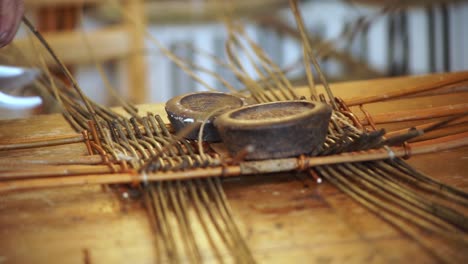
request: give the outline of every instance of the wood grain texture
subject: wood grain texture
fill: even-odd
[[[27,8],[37,8],[47,6],[61,6],[65,5],[68,6],[75,5],[77,6],[85,4],[102,4],[106,2],[106,0],[24,0],[24,2]]]
[[[295,173],[278,174],[227,179],[223,184],[238,224],[257,261],[261,263],[397,263],[401,262],[424,263],[435,263],[432,254],[388,223],[374,215],[328,183],[318,185],[306,175]],[[123,199],[119,190],[94,185],[73,187],[43,189],[0,194],[0,262],[13,263],[152,263],[156,260],[153,237],[145,210],[139,200]],[[450,151],[413,157],[409,160],[410,164],[435,178],[468,191],[468,147]],[[0,142],[22,138],[73,133],[73,131],[59,114],[26,119],[0,121]],[[383,89],[397,89],[401,87],[409,87],[415,83],[443,77],[443,74],[423,77],[414,77],[345,83],[331,85],[336,94],[346,99],[361,94],[377,93]],[[430,98],[401,100],[394,102],[372,104],[366,107],[371,113],[428,107],[450,103],[465,103],[468,99],[466,93],[455,95],[447,95]],[[62,155],[85,155],[86,150],[82,143],[71,146],[56,146],[32,150],[20,150],[0,152],[0,159],[8,159],[12,157],[36,157]],[[140,106],[141,112],[152,111],[164,116],[162,104]],[[206,251],[202,253],[209,258],[210,254]],[[441,243],[434,238],[433,244]],[[204,251],[208,248],[202,245]]]
[[[115,59],[122,59],[130,53],[131,49],[131,35],[125,26],[114,26],[106,28],[99,29],[84,33],[79,31],[70,31],[50,33],[45,33],[44,37],[50,44],[53,49],[65,64],[72,65],[76,65],[87,64],[92,65],[94,62],[93,57],[90,56],[88,50],[84,47],[87,38],[95,60],[99,62],[104,62]],[[2,49],[0,53],[8,58],[13,58],[10,63],[21,66],[41,65],[37,59],[36,49],[32,46],[31,41],[27,36],[13,41],[12,45]],[[50,56],[45,56],[46,65],[57,66]],[[21,51],[21,56],[11,56],[11,54],[16,54],[17,51]],[[41,47],[38,43],[36,47]]]
[[[127,0],[123,7],[129,17],[125,17],[124,23],[127,27],[130,35],[130,50],[132,53],[128,59],[127,65],[126,65],[128,73],[128,84],[130,99],[131,103],[146,103],[148,95],[148,85],[147,76],[148,74],[146,58],[142,52],[145,48],[146,20],[144,13],[144,0]]]

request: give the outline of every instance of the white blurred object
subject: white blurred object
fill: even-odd
[[[0,108],[6,108],[14,110],[17,109],[33,108],[42,104],[42,100],[39,96],[23,97],[18,97],[9,95],[4,93],[0,91]]]
[[[39,70],[30,68],[26,68],[11,66],[0,65],[0,108],[5,108],[14,110],[32,108],[38,106],[42,103],[42,99],[38,96],[23,97],[11,95],[7,93],[23,87],[33,82],[39,75]]]

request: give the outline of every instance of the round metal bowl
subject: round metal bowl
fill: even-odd
[[[213,125],[213,121],[216,117],[225,112],[237,108],[242,107],[244,104],[243,100],[238,97],[224,93],[218,92],[198,92],[181,95],[173,98],[166,103],[165,109],[168,115],[168,118],[176,132],[180,131],[188,126],[193,126],[193,129],[187,128],[190,131],[184,135],[185,138],[197,141],[200,128],[200,124],[208,118],[204,126],[203,135],[202,140],[211,142],[220,141],[219,135],[216,129]]]
[[[244,107],[230,111],[218,117],[215,121],[216,126],[223,142],[229,150],[230,154],[234,156],[242,150],[253,147],[253,151],[249,152],[245,158],[249,160],[255,160],[296,156],[302,154],[312,154],[320,149],[325,140],[332,111],[331,107],[324,103],[305,101],[283,101],[281,102],[268,103]]]

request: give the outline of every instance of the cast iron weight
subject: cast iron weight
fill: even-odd
[[[176,133],[188,126],[193,126],[193,128],[188,134],[184,135],[185,138],[193,140],[198,140],[200,126],[202,122],[206,121],[203,131],[203,141],[213,142],[220,141],[219,135],[213,123],[217,116],[227,111],[241,107],[244,105],[244,101],[240,98],[229,94],[218,92],[196,92],[177,96],[169,100],[166,104],[165,109],[168,115],[169,120],[176,132]],[[196,125],[198,122],[200,125]]]
[[[255,160],[281,158],[295,156],[303,154],[317,154],[325,140],[332,111],[331,107],[324,103],[300,100],[296,101],[285,101],[248,106],[233,110],[219,116],[215,121],[215,125],[220,135],[223,142],[229,151],[233,156],[240,151],[248,147],[253,147],[253,151],[246,156],[246,160]]]

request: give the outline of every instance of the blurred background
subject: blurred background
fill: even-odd
[[[242,21],[250,37],[260,45],[297,85],[305,85],[306,81],[302,63],[302,53],[298,33],[287,0],[248,0],[226,1],[202,0],[133,0],[119,1],[97,0],[25,0],[26,12],[57,53],[70,68],[87,95],[99,103],[109,106],[118,104],[104,87],[108,85],[113,86],[125,98],[134,103],[164,102],[176,95],[193,91],[207,90],[204,86],[194,81],[166,57],[146,36],[146,31],[159,40],[166,48],[189,63],[199,65],[220,75],[231,83],[241,88],[232,73],[218,66],[206,53],[225,59],[224,43],[227,35],[224,24],[220,22],[228,5],[229,15]],[[309,0],[300,2],[300,8],[308,30],[310,41],[317,53],[324,71],[330,81],[341,81],[378,78],[393,76],[467,70],[468,63],[468,1],[421,0],[405,1],[376,0],[346,1]],[[37,49],[32,43],[30,35],[24,27],[19,31],[13,44],[0,50],[0,63],[14,65],[39,67]],[[10,118],[53,111],[51,107],[43,106],[36,109],[24,111],[0,109],[0,118]],[[206,83],[220,90],[226,89],[212,77],[201,72],[196,72]],[[51,58],[46,56],[46,63],[53,69],[57,69]],[[246,60],[243,54],[239,54],[239,60]],[[102,71],[97,70],[96,65],[102,66]]]

